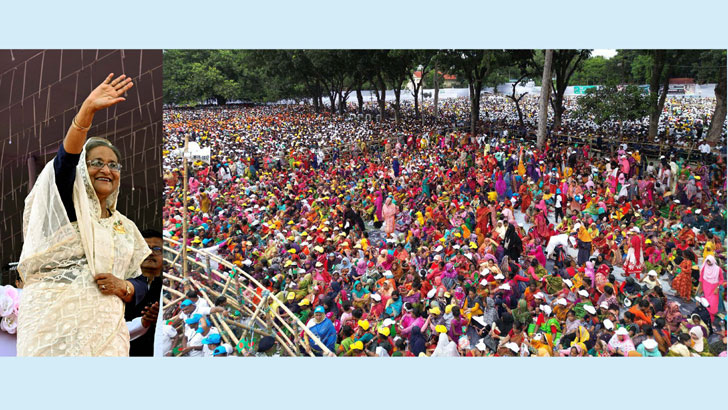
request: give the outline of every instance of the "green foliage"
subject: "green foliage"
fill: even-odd
[[[427,71],[423,87],[434,88],[435,64],[440,73],[457,75],[459,86],[492,86],[512,78],[520,78],[524,73],[538,84],[543,60],[543,50],[165,50],[163,70],[164,80],[164,103],[195,104],[216,97],[220,103],[231,100],[262,102],[336,95],[344,96],[356,89],[374,89],[383,83],[387,88],[400,87],[420,65]],[[569,85],[649,84],[655,50],[618,50],[617,55],[610,59],[592,57],[581,60],[569,81]],[[665,60],[670,70],[665,69],[663,76],[695,78],[697,83],[716,83],[721,69],[726,67],[726,50],[667,50]],[[589,50],[557,50],[556,68],[560,57],[572,57]],[[441,86],[445,85],[442,75],[439,80]]]
[[[648,55],[638,55],[633,59],[631,66],[631,71],[632,77],[635,82],[639,84],[649,84],[652,75],[653,63],[653,58]]]
[[[649,106],[648,99],[637,86],[631,85],[622,88],[612,85],[610,86],[600,87],[587,90],[586,94],[578,99],[578,107],[575,114],[578,118],[591,119],[597,124],[600,125],[608,121],[618,121],[618,122],[641,119],[648,115]]]

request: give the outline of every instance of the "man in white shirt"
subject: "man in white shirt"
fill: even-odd
[[[203,347],[202,343],[203,335],[197,331],[199,326],[199,322],[202,318],[201,314],[196,314],[185,320],[186,327],[182,343],[182,347],[180,350],[182,356],[186,355],[190,357],[202,357],[203,353],[202,351]]]
[[[161,356],[171,356],[172,351],[176,340],[178,336],[178,332],[174,326],[166,324],[161,327],[161,331],[156,332],[156,338],[155,342],[159,340],[160,350]],[[155,350],[155,356],[157,356],[157,352]]]
[[[708,141],[704,141],[698,148],[702,155],[704,161],[709,159],[709,157],[711,153],[711,145],[706,142]]]
[[[221,341],[221,337],[219,333],[211,333],[201,341],[202,345],[203,345],[202,354],[203,357],[212,357],[215,349],[220,345]]]

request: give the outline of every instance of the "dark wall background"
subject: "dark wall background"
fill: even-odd
[[[151,228],[161,230],[163,184],[161,179],[162,121],[162,50],[0,50],[0,241],[0,265],[2,272],[0,283],[5,284],[10,278],[8,264],[18,260],[22,247],[22,216],[25,196],[29,193],[29,181],[32,167],[38,175],[47,162],[53,159],[72,120],[84,99],[111,72],[131,76],[135,85],[127,94],[125,101],[97,114],[88,135],[106,137],[121,150],[123,166],[118,209],[137,224],[140,229]]]

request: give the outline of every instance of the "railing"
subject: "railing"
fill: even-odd
[[[187,246],[187,259],[189,264],[201,268],[207,274],[198,274],[206,283],[187,277],[188,282],[195,286],[210,306],[214,306],[213,301],[220,296],[226,296],[230,306],[249,318],[249,324],[240,323],[217,313],[210,315],[215,326],[224,331],[220,334],[224,341],[238,347],[242,339],[252,338],[253,334],[261,336],[273,336],[282,349],[280,353],[291,356],[315,355],[308,344],[299,337],[305,335],[327,356],[334,355],[295,315],[282,301],[269,292],[260,282],[243,270],[218,256]],[[181,242],[166,238],[164,249],[166,262],[182,271],[179,260],[182,256]],[[163,294],[175,296],[171,300],[165,297],[163,301],[165,314],[176,308],[186,297],[185,294],[171,286],[164,285]],[[164,279],[184,285],[185,279],[170,273],[164,273]],[[223,273],[211,268],[210,261],[229,269],[231,273]],[[240,278],[245,278],[250,285],[240,284]],[[270,298],[277,307],[271,309]],[[224,282],[214,276],[225,278]],[[252,298],[260,298],[257,303]],[[200,256],[199,260],[191,255]],[[278,309],[282,310],[284,314],[279,313]],[[256,328],[256,324],[264,329]],[[215,285],[222,290],[216,290]],[[236,347],[235,352],[241,352]],[[236,328],[237,334],[231,327]]]

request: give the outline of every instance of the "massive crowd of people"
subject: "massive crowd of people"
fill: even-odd
[[[212,161],[190,163],[188,179],[188,247],[205,248],[258,279],[272,295],[270,309],[284,304],[337,356],[717,356],[726,354],[725,298],[726,158],[706,152],[711,161],[690,162],[667,149],[662,157],[650,158],[627,145],[599,151],[584,140],[569,144],[552,137],[541,150],[518,129],[518,115],[504,96],[484,97],[482,133],[474,136],[414,117],[407,105],[400,124],[390,119],[375,123],[327,113],[316,113],[306,105],[269,105],[165,110],[165,236],[180,242],[183,237],[183,171],[181,158],[172,154],[183,145],[184,135],[212,151]],[[218,312],[240,321],[221,298],[211,309],[192,285],[180,306],[166,306],[168,353],[219,356],[234,354],[233,346],[224,346],[207,316]],[[660,139],[700,139],[712,111],[711,102],[700,99],[668,99],[661,123]],[[569,118],[569,100],[561,131],[583,137],[593,132],[609,138],[610,129]],[[441,118],[448,123],[465,120],[469,113],[466,99],[441,101]],[[238,351],[247,356],[253,349],[262,355],[278,354],[280,348],[272,337],[264,337]],[[646,133],[646,121],[625,125],[624,134],[638,140]],[[532,101],[523,105],[528,127],[536,122],[537,111]],[[304,336],[299,342],[316,355],[323,352]]]

